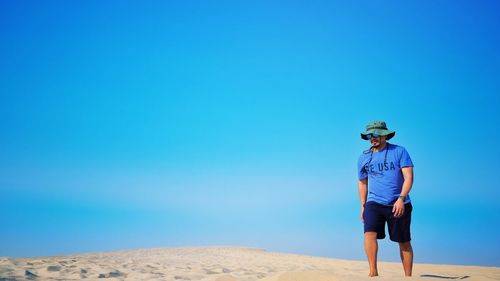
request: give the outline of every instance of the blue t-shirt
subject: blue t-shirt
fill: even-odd
[[[367,202],[372,201],[385,205],[391,206],[398,198],[401,192],[404,179],[401,168],[406,167],[413,167],[412,161],[408,153],[404,147],[387,143],[386,147],[382,151],[374,152],[366,151],[359,157],[358,164],[358,179],[361,180],[368,178],[368,191]],[[405,204],[411,201],[407,195]]]

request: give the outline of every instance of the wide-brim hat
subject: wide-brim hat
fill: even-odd
[[[366,131],[362,133],[361,134],[361,138],[365,140],[368,140],[367,135],[370,134],[375,134],[379,135],[386,136],[386,140],[388,140],[395,136],[395,131],[389,130],[388,129],[386,123],[383,121],[375,121],[370,123],[366,126]]]

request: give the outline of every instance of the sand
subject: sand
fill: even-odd
[[[223,281],[326,281],[349,280],[404,280],[402,265],[398,263],[379,262],[379,278],[367,278],[368,268],[366,261],[354,261],[281,253],[270,252],[260,249],[223,246],[225,247],[193,247],[120,251],[59,256],[27,258],[0,258],[0,281],[11,280],[169,280],[177,281],[188,280]],[[415,264],[412,279],[431,280],[452,280],[456,279],[475,280],[500,280],[500,267],[463,266],[445,265]]]

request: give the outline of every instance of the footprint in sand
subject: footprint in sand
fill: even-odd
[[[273,276],[262,279],[262,281],[293,281],[303,280],[326,281],[336,281],[340,280],[331,275],[315,272],[286,272],[277,276]]]
[[[225,276],[220,276],[216,279],[214,280],[217,281],[238,281],[240,280],[230,275],[223,275]]]

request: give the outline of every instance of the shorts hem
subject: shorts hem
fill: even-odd
[[[390,238],[391,241],[399,243],[404,243],[409,242],[411,241],[411,237],[410,239],[394,239]]]
[[[377,233],[377,238],[378,240],[385,239],[386,237],[385,233],[382,237],[379,236],[379,232],[374,230],[368,229],[369,230],[364,230],[364,233],[368,232],[372,232]]]

